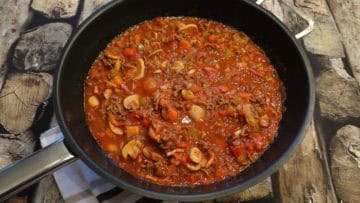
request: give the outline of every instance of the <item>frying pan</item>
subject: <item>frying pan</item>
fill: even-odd
[[[193,201],[216,198],[246,189],[264,179],[276,171],[290,156],[303,139],[313,113],[315,96],[314,91],[314,84],[311,67],[303,48],[298,41],[277,18],[253,2],[246,0],[229,0],[223,1],[201,0],[183,0],[179,1],[157,0],[127,0],[112,2],[86,20],[68,42],[61,59],[57,73],[54,88],[54,102],[57,119],[65,138],[2,170],[0,174],[0,201],[35,182],[45,175],[75,160],[81,159],[93,170],[114,184],[124,189],[150,197],[160,199],[172,199]],[[244,32],[263,48],[276,68],[279,75],[286,89],[285,111],[278,131],[278,135],[269,149],[254,163],[234,177],[208,185],[201,185],[193,187],[162,186],[136,178],[120,168],[102,151],[93,138],[86,123],[83,104],[84,81],[93,62],[99,54],[114,37],[128,28],[145,20],[148,20],[159,16],[192,16],[215,20],[236,28]],[[296,36],[301,37],[311,31],[311,27]]]

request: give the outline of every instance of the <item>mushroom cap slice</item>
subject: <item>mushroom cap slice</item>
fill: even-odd
[[[192,147],[190,150],[190,159],[195,163],[200,163],[202,159],[203,158],[202,153],[200,149],[196,147]]]
[[[124,159],[127,159],[129,155],[132,159],[136,159],[138,156],[140,152],[141,142],[138,140],[131,140],[123,147],[122,151],[122,155]]]
[[[139,95],[135,94],[133,95],[127,96],[124,100],[123,102],[124,108],[129,110],[132,109],[130,110],[135,110],[139,108],[140,106],[140,99]]]

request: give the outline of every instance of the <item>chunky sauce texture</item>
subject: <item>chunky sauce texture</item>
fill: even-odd
[[[263,51],[245,34],[215,21],[189,17],[177,17],[175,18],[158,18],[144,22],[129,29],[114,39],[92,65],[85,83],[84,105],[88,124],[93,136],[101,147],[119,166],[138,178],[164,185],[190,186],[213,183],[235,175],[255,161],[266,149],[275,137],[282,114],[283,95],[282,84],[277,75],[276,71]]]

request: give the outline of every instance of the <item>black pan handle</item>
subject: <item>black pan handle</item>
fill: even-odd
[[[67,164],[78,159],[68,151],[62,139],[38,151],[33,154],[6,167],[0,170],[0,202],[3,202],[12,195],[24,189],[40,179],[46,175]]]
[[[306,21],[307,21],[308,26],[303,30],[295,35],[296,40],[297,39],[300,39],[304,37],[313,31],[315,24],[312,18],[307,15],[300,10],[296,8],[296,7],[289,4],[285,1],[280,0],[280,2],[281,2],[285,5],[291,10],[299,16]],[[266,0],[256,0],[256,4],[259,5],[260,5]]]

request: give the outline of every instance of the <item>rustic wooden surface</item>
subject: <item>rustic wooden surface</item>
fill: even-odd
[[[316,82],[317,101],[314,119],[303,142],[294,155],[281,169],[270,178],[246,191],[234,195],[208,202],[355,202],[360,202],[360,145],[359,141],[360,109],[360,4],[359,0],[265,0],[262,6],[274,14],[295,34],[307,24],[284,4],[296,7],[315,20],[315,28],[313,32],[301,40],[310,57]],[[55,25],[68,33],[70,25],[73,31],[87,16],[111,0],[44,0],[22,1],[2,0],[0,4],[0,13],[6,17],[0,20],[0,99],[0,168],[31,153],[38,142],[39,134],[49,128],[53,113],[50,96],[52,84],[52,77],[58,52],[66,41],[67,35],[56,38],[46,37],[46,28],[51,27],[51,23],[62,22]],[[10,199],[9,202],[59,202],[63,201],[51,176],[23,192]],[[26,50],[27,38],[36,39],[37,35],[42,37],[41,46]],[[40,55],[46,50],[45,58]],[[36,64],[47,64],[42,66]]]

